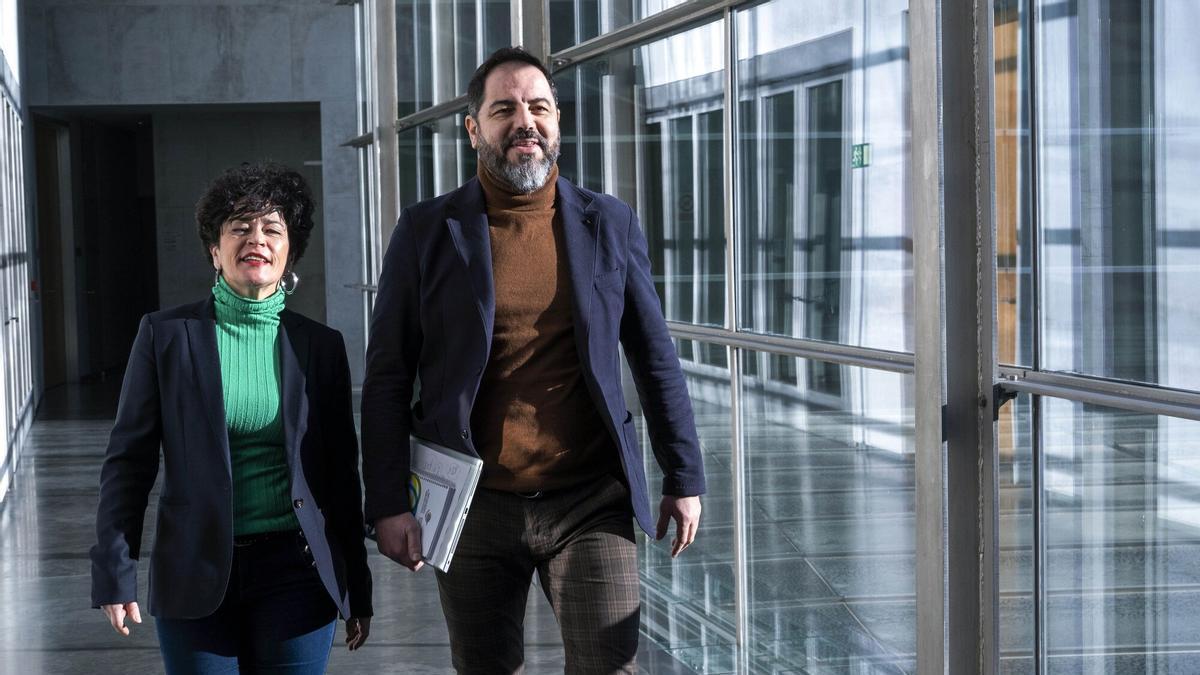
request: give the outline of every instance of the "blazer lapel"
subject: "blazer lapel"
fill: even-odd
[[[486,212],[482,189],[477,178],[473,178],[459,189],[459,194],[447,201],[448,205],[446,223],[457,251],[466,266],[485,334],[485,344],[491,346],[495,309],[495,302],[492,257]]]
[[[308,403],[306,392],[306,376],[309,354],[309,335],[302,325],[303,321],[300,315],[285,310],[281,315],[279,347],[281,378],[281,408],[286,450],[290,471],[294,474],[299,468],[299,445],[307,429]]]
[[[569,180],[559,177],[557,185],[557,191],[568,265],[572,284],[575,311],[573,312],[576,331],[581,346],[585,345],[590,323],[590,306],[593,295],[593,288],[597,251],[597,240],[600,214],[593,206],[593,200],[576,189]]]
[[[214,447],[219,448],[227,473],[232,476],[219,356],[216,338],[214,300],[210,297],[199,308],[193,317],[185,321],[193,370],[200,395],[200,399],[213,437]]]

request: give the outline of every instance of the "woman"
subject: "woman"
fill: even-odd
[[[133,346],[102,471],[96,545],[92,550],[93,605],[104,610],[114,629],[127,636],[126,618],[140,624],[136,575],[147,496],[158,474],[160,445],[164,472],[158,503],[155,543],[150,563],[149,600],[167,673],[237,672],[238,667],[256,671],[317,674],[325,670],[338,614],[346,618],[346,643],[352,651],[363,644],[369,632],[371,582],[364,543],[357,454],[348,364],[340,333],[283,308],[298,279],[291,267],[302,257],[313,226],[311,193],[299,173],[269,163],[232,169],[217,179],[196,206],[199,235],[217,273],[211,296],[194,303],[144,316]]]

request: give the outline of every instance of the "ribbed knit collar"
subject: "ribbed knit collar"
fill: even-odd
[[[285,295],[280,289],[263,300],[254,300],[238,295],[227,283],[223,277],[219,277],[212,290],[215,302],[218,319],[223,322],[247,324],[269,322],[273,323],[278,321],[278,316],[285,306]]]
[[[545,184],[539,189],[527,194],[513,194],[510,188],[497,181],[483,163],[479,163],[477,173],[485,195],[485,199],[488,209],[510,211],[543,211],[552,208],[556,195],[556,183],[559,173],[558,164],[553,164]]]

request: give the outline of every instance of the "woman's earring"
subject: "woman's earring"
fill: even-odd
[[[214,281],[214,285],[218,284],[221,277],[221,272],[220,268],[216,268],[215,270]]]
[[[290,296],[295,292],[300,282],[299,276],[293,271],[289,270],[280,278],[279,287],[284,293],[286,295]],[[290,276],[290,284],[286,281]]]

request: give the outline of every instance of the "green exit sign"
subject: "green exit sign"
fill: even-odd
[[[870,143],[863,143],[861,144],[855,144],[852,146],[851,163],[853,169],[868,167],[870,163]]]

